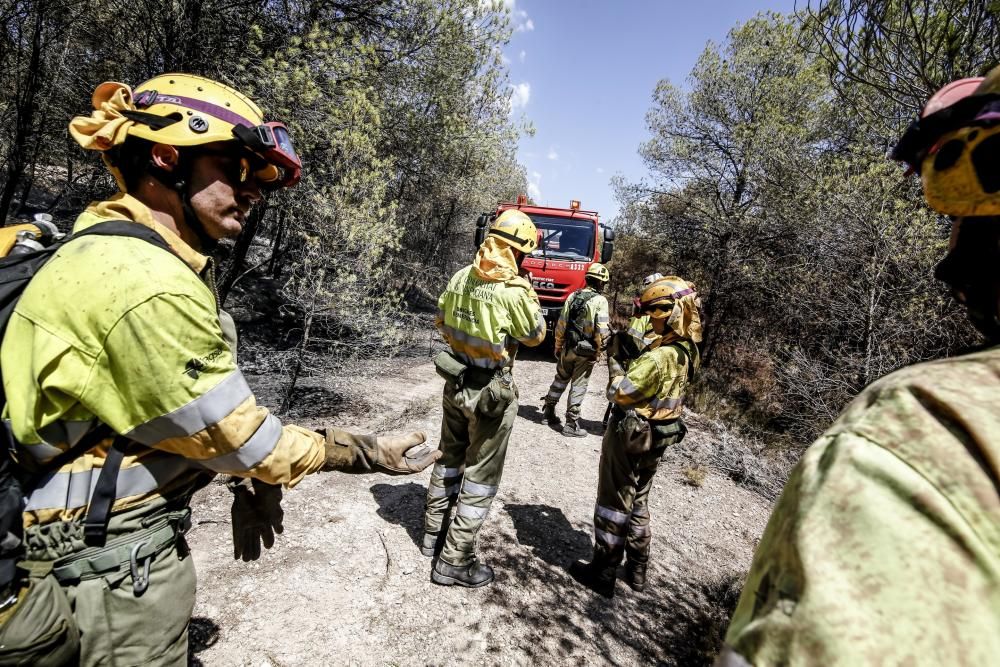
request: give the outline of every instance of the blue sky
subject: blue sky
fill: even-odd
[[[618,172],[634,182],[646,173],[637,149],[648,137],[645,121],[656,83],[664,77],[681,86],[709,39],[720,44],[732,27],[764,10],[791,12],[795,0],[530,0],[504,0],[511,9],[515,31],[504,51],[513,85],[512,115],[530,120],[536,130],[534,137],[522,137],[517,155],[527,171],[531,196],[541,204],[564,207],[573,199],[580,199],[583,209],[599,211],[603,222],[611,222],[618,208],[609,179]]]

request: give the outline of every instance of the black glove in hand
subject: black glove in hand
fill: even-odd
[[[281,507],[282,491],[280,485],[271,485],[255,480],[242,480],[234,478],[227,484],[234,495],[231,512],[234,552],[234,559],[241,559],[246,562],[259,559],[261,552],[261,544],[266,549],[270,549],[274,543],[274,536],[283,532],[283,511]]]

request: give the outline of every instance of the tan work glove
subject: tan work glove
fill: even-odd
[[[400,436],[382,436],[353,434],[333,427],[319,431],[326,437],[326,459],[325,470],[338,470],[346,472],[371,472],[375,466],[386,472],[401,474],[408,474],[422,471],[440,458],[441,452],[426,445],[426,435],[422,432],[413,432]]]
[[[261,554],[261,546],[268,550],[274,545],[274,535],[283,533],[283,511],[281,507],[282,491],[280,485],[270,485],[255,479],[251,480],[233,477],[226,484],[234,495],[231,513],[234,553],[234,559],[241,559],[246,562],[257,560]]]

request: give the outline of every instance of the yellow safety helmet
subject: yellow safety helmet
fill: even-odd
[[[277,188],[295,185],[301,174],[301,163],[293,147],[287,128],[279,122],[265,122],[260,108],[243,94],[228,86],[197,75],[174,73],[157,76],[139,85],[135,93],[125,84],[105,81],[96,88],[92,97],[93,111],[89,117],[79,115],[70,122],[70,134],[86,149],[109,151],[124,143],[129,136],[179,147],[190,147],[216,142],[236,141],[260,159],[242,166],[240,177],[244,180],[252,167],[255,177],[266,187]]]
[[[927,203],[941,214],[959,217],[1000,216],[1000,67],[994,69],[984,78],[969,78],[950,83],[930,98],[920,118],[911,125],[893,151],[892,157],[908,163],[911,169],[920,173]]]
[[[640,298],[641,309],[653,319],[666,320],[667,327],[677,336],[698,343],[702,341],[701,303],[694,284],[676,276],[666,276],[655,282],[645,289]]]
[[[672,315],[676,301],[685,296],[695,294],[695,290],[684,280],[674,277],[667,277],[656,281],[645,289],[640,298],[640,306],[644,312],[657,319],[667,318]]]
[[[501,239],[514,248],[526,254],[530,254],[538,245],[538,236],[536,228],[529,216],[517,209],[508,209],[500,214],[490,227],[488,234]]]
[[[605,283],[609,282],[610,278],[609,270],[602,263],[593,263],[588,269],[586,273],[586,277],[595,279]]]

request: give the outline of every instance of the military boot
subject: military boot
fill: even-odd
[[[625,582],[635,591],[640,592],[644,590],[646,585],[646,577],[647,563],[628,559],[625,568]]]
[[[595,548],[591,563],[578,561],[570,565],[569,572],[575,580],[604,597],[609,598],[614,597],[617,574],[617,564],[613,562],[603,550]]]
[[[435,583],[448,586],[455,585],[472,588],[482,587],[494,581],[494,573],[491,567],[481,563],[475,559],[465,566],[455,566],[438,559],[431,573],[431,580]]]
[[[573,417],[567,416],[567,421],[562,430],[562,435],[569,437],[584,437],[588,435],[587,432],[580,427],[578,419]]]
[[[547,402],[543,404],[542,415],[543,421],[549,425],[558,427],[562,425],[560,418],[555,413],[556,404]]]

